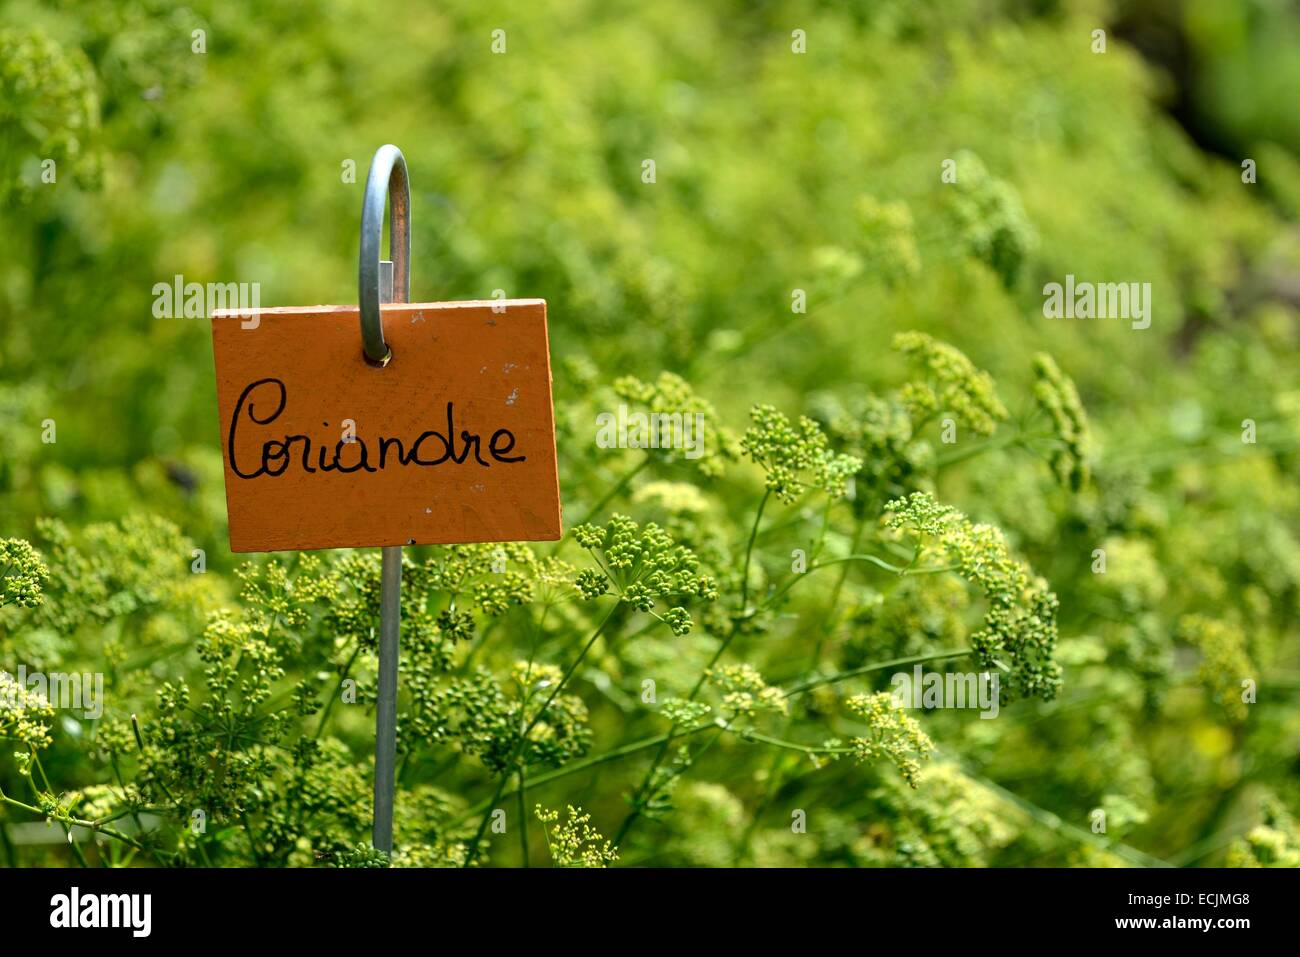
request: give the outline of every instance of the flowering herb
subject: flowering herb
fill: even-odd
[[[1009,414],[996,394],[993,381],[989,374],[980,370],[961,352],[954,347],[920,332],[897,333],[893,341],[893,348],[912,359],[923,373],[923,379],[904,386],[900,396],[915,421],[927,420],[940,413],[953,415],[957,423],[965,426],[977,435],[990,435]]]
[[[1062,373],[1054,360],[1044,352],[1034,357],[1034,397],[1039,406],[1050,418],[1056,443],[1050,454],[1050,464],[1059,481],[1068,488],[1077,492],[1087,483],[1089,475],[1090,438],[1087,419],[1073,381]]]
[[[0,194],[7,210],[0,312],[0,689],[0,731],[0,866],[466,867],[598,863],[622,866],[1296,866],[1300,630],[1300,325],[1293,285],[1300,177],[1281,99],[1195,88],[1199,116],[1236,159],[1206,154],[1163,109],[1150,69],[1108,30],[1106,55],[1087,53],[1090,3],[818,4],[814,23],[767,4],[742,31],[727,7],[668,0],[642,19],[604,18],[593,31],[522,8],[505,57],[493,4],[446,0],[428,83],[407,84],[410,69],[376,70],[393,41],[380,5],[325,0],[289,42],[275,42],[247,0],[226,0],[216,44],[200,3],[19,3],[0,27]],[[305,298],[353,263],[352,165],[337,147],[357,103],[315,95],[333,72],[372,84],[363,102],[396,102],[437,130],[439,214],[414,151],[416,244],[436,243],[448,287],[551,296],[557,470],[572,533],[560,542],[404,548],[393,855],[370,849],[381,566],[378,551],[232,557],[210,393],[186,385],[211,359],[187,323],[134,321],[152,287],[155,315],[203,305],[172,262],[239,284],[252,265]],[[536,450],[495,434],[491,416],[537,396],[509,388],[454,407],[454,442],[443,399],[425,440],[366,414],[356,421],[376,468],[385,434],[389,471],[453,455],[440,469],[515,475]],[[1003,698],[995,721],[952,706],[899,710],[881,693],[918,666],[927,674],[995,672]],[[1247,28],[1215,48],[1221,78],[1267,63],[1260,44],[1295,35],[1295,4],[1253,3]],[[1107,312],[1148,282],[1160,296],[1148,331],[1126,318],[1052,318],[1052,287],[1093,291]],[[76,675],[103,680],[102,715],[71,700]],[[495,216],[462,205],[488,185],[509,199]],[[342,408],[306,428],[318,444],[358,410]],[[867,66],[871,84],[845,82],[846,69]],[[264,122],[273,138],[229,137]]]
[[[870,695],[855,695],[847,701],[848,709],[868,725],[869,731],[851,741],[854,757],[860,761],[869,762],[884,758],[893,764],[911,787],[918,787],[921,764],[934,749],[934,745],[915,719],[907,715],[902,706],[887,691]]]
[[[766,476],[766,488],[781,502],[792,505],[806,488],[819,489],[834,497],[845,495],[847,481],[862,464],[858,458],[833,452],[824,433],[813,419],[801,416],[796,426],[792,425],[786,416],[771,406],[759,404],[751,412],[752,423],[741,442],[746,454],[764,469]]]
[[[957,175],[950,204],[962,241],[969,254],[992,269],[1007,289],[1014,287],[1026,260],[1038,243],[1036,231],[1026,214],[1019,193],[1009,182],[993,176],[980,158],[970,151],[962,150],[954,158]]]
[[[993,526],[972,523],[955,508],[938,503],[929,493],[918,492],[886,504],[886,527],[910,533],[918,542],[918,548],[933,547],[944,553],[957,572],[981,590],[988,604],[982,627],[971,636],[971,645],[982,668],[997,668],[1005,674],[1000,685],[1008,702],[1018,697],[1038,696],[1050,701],[1061,684],[1061,667],[1052,659],[1057,640],[1057,597],[1029,567],[1012,557],[1002,532]]]
[[[543,823],[547,846],[555,867],[605,868],[618,860],[618,851],[590,825],[591,815],[571,805],[566,808],[565,819],[561,821],[559,811],[547,810],[538,805],[535,810],[536,818]]]
[[[659,456],[668,461],[692,462],[704,478],[716,478],[722,475],[727,463],[738,460],[739,451],[734,433],[719,424],[719,417],[712,403],[696,394],[684,379],[672,372],[662,372],[654,382],[646,382],[633,376],[622,376],[614,381],[613,388],[615,395],[643,409],[648,421],[654,421],[658,430],[656,445]],[[684,451],[689,444],[682,433],[686,417],[702,417],[703,434],[692,438],[704,444],[687,455]]]
[[[719,710],[730,722],[740,718],[750,718],[762,712],[788,714],[788,703],[780,688],[769,686],[757,669],[747,664],[714,667],[706,671],[706,680],[723,695]]]
[[[670,605],[661,616],[655,609],[657,600],[699,599],[710,601],[717,597],[716,587],[710,577],[698,575],[699,561],[690,550],[675,543],[663,529],[651,522],[641,526],[626,516],[616,514],[605,526],[583,525],[573,529],[573,539],[591,554],[599,568],[581,571],[574,583],[587,599],[599,597],[612,586],[620,599],[639,611],[649,613],[667,624],[675,635],[688,635],[694,623],[683,604]]]
[[[22,608],[30,608],[41,604],[43,586],[49,576],[46,566],[29,543],[18,539],[0,539],[0,606],[13,605]]]

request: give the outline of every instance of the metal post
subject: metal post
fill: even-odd
[[[374,154],[363,201],[359,273],[359,298],[363,348],[371,363],[383,367],[392,359],[392,353],[384,340],[380,302],[409,302],[410,222],[409,182],[404,158],[396,146],[385,145]],[[402,546],[389,546],[382,549],[380,632],[378,650],[379,665],[376,704],[376,739],[372,846],[391,855],[395,784],[396,722],[400,645],[400,603]],[[389,205],[390,251],[393,261],[378,259],[385,198]]]
[[[396,718],[400,647],[400,603],[402,546],[382,548],[381,591],[381,619],[378,651],[379,661],[376,713],[376,739],[373,830],[372,843],[375,848],[391,855],[393,843],[393,817],[395,786]],[[391,261],[380,261],[380,302],[393,302],[393,265]]]

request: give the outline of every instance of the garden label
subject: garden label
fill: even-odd
[[[561,524],[545,305],[542,299],[382,305],[383,329],[393,356],[383,368],[368,362],[360,345],[356,305],[214,311],[212,323],[231,547],[234,552],[559,539]]]

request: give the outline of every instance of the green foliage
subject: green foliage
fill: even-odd
[[[735,437],[720,421],[716,410],[712,403],[696,394],[685,380],[672,373],[662,371],[653,383],[645,383],[633,376],[624,376],[613,381],[612,390],[618,397],[628,400],[649,414],[665,416],[659,435],[659,454],[665,461],[694,462],[704,478],[716,478],[722,474],[726,463],[738,459],[738,449]],[[691,460],[682,454],[683,437],[680,433],[684,419],[702,414],[705,432],[712,444],[707,443],[701,454]]]
[[[1244,637],[1240,629],[1227,622],[1210,619],[1200,615],[1192,615],[1183,621],[1180,637],[1200,651],[1202,659],[1196,675],[1227,717],[1234,722],[1245,721],[1248,712],[1241,686],[1256,671],[1246,652]]]
[[[0,827],[48,821],[47,843],[0,842],[6,865],[411,866],[556,865],[973,866],[1208,864],[1296,866],[1300,549],[1300,324],[1294,297],[1297,142],[1286,96],[1260,95],[1295,63],[1295,15],[1277,4],[1139,3],[1122,12],[1092,1],[767,5],[417,3],[396,43],[387,13],[351,0],[327,0],[309,21],[274,5],[204,0],[12,0],[0,21],[0,693],[19,706],[0,709]],[[415,299],[541,296],[549,300],[560,479],[569,534],[560,543],[407,548],[404,552],[395,854],[369,849],[380,581],[378,550],[257,557],[229,553],[208,324],[152,318],[151,290],[172,280],[261,282],[262,305],[355,300],[357,214],[368,156],[386,141],[401,144],[412,169]],[[1227,159],[1201,149],[1162,111],[1164,81],[1111,29],[1104,57],[1087,49],[1091,29],[1139,15],[1174,17],[1204,80],[1186,91],[1202,122],[1217,122]],[[1122,321],[1045,319],[1041,288],[1065,277],[1151,283],[1155,305],[1149,330]],[[900,708],[887,689],[911,670],[998,675],[998,718],[952,707]],[[593,440],[600,415],[624,406],[668,421],[667,447],[608,449]],[[102,717],[16,682],[25,673],[103,675]],[[704,416],[703,455],[677,448],[677,416]],[[807,30],[808,53],[790,51],[791,25]],[[1258,161],[1258,186],[1241,181],[1245,155]],[[508,53],[490,51],[495,28],[507,29]]]
[[[911,358],[925,375],[921,382],[904,387],[902,400],[915,420],[927,420],[940,413],[952,412],[959,424],[964,425],[979,436],[992,434],[1001,420],[1007,418],[1008,413],[996,395],[991,376],[975,367],[967,357],[949,344],[937,341],[924,333],[911,332],[895,335],[892,347]]]
[[[867,762],[883,757],[892,762],[909,785],[916,789],[921,769],[920,761],[933,751],[934,745],[916,720],[907,715],[901,705],[886,691],[870,695],[856,695],[848,700],[846,707],[868,725],[868,734],[854,738],[852,742],[855,758]]]
[[[1053,436],[1060,445],[1053,448],[1049,459],[1053,470],[1060,482],[1072,491],[1079,492],[1087,482],[1089,474],[1090,438],[1086,415],[1073,381],[1063,374],[1051,356],[1040,352],[1034,358],[1034,396],[1039,408],[1051,419]]]
[[[886,280],[893,282],[918,276],[921,271],[921,261],[914,234],[914,220],[909,206],[902,200],[883,202],[865,194],[857,200],[857,212],[861,226],[863,254]]]
[[[793,505],[805,489],[818,489],[837,497],[845,495],[847,479],[862,465],[859,459],[833,452],[828,445],[828,440],[815,421],[801,416],[797,427],[792,426],[786,416],[771,406],[759,405],[751,411],[752,424],[741,441],[745,453],[765,470],[767,488],[780,502]]]
[[[17,539],[0,539],[0,572],[4,573],[0,579],[0,606],[13,605],[20,607],[35,607],[42,602],[42,587],[49,577],[49,572],[40,557],[28,542]]]
[[[886,812],[888,831],[860,851],[871,864],[908,867],[988,867],[998,852],[1014,841],[1017,832],[1024,823],[998,796],[950,763],[937,763],[922,770],[913,789],[884,786],[874,796]]]
[[[688,635],[693,625],[689,612],[682,604],[671,605],[662,616],[653,611],[657,599],[693,599],[714,600],[718,593],[712,579],[697,574],[700,561],[688,548],[674,543],[669,534],[653,522],[642,526],[626,516],[616,514],[605,526],[583,525],[573,529],[573,540],[591,553],[600,570],[587,569],[579,574],[575,583],[586,599],[599,597],[612,585],[620,598],[638,611],[652,614],[667,623],[675,635]]]
[[[919,539],[918,557],[926,546],[941,550],[959,573],[981,591],[988,605],[982,628],[970,637],[981,667],[996,668],[1005,673],[1007,700],[1033,694],[1050,701],[1061,684],[1061,667],[1052,659],[1058,637],[1057,619],[1058,600],[1044,580],[1010,554],[1003,532],[987,524],[974,524],[954,508],[942,505],[927,493],[920,492],[885,504],[887,527],[910,532]]]
[[[788,704],[780,688],[769,686],[759,672],[749,664],[712,667],[706,673],[707,682],[722,694],[720,710],[727,722],[734,722],[740,718],[749,718],[761,712],[788,714]]]
[[[618,852],[590,824],[591,815],[576,809],[571,805],[567,807],[565,820],[561,821],[558,811],[543,809],[540,805],[535,808],[536,817],[543,823],[547,846],[556,867],[604,868],[618,861]]]
[[[1037,244],[1037,235],[1024,210],[1018,193],[1011,183],[991,175],[979,157],[969,151],[960,151],[955,158],[957,177],[952,206],[962,241],[970,254],[990,267],[1007,288],[1015,286],[1027,258]]]
[[[0,29],[0,99],[5,105],[0,116],[0,140],[6,147],[0,158],[0,199],[7,203],[30,200],[39,187],[42,174],[58,176],[60,169],[84,187],[97,186],[100,169],[94,143],[100,121],[95,73],[87,57],[78,49],[67,50],[41,30]]]
[[[1254,827],[1240,840],[1234,843],[1228,852],[1228,865],[1236,867],[1300,867],[1300,839],[1291,816],[1274,798],[1264,802],[1262,823]]]

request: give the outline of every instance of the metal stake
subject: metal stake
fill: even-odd
[[[404,156],[395,146],[385,145],[374,156],[367,181],[363,205],[359,274],[359,295],[363,348],[373,364],[384,366],[393,356],[383,337],[380,302],[409,302],[410,222],[409,184]],[[382,548],[381,609],[376,717],[373,847],[391,855],[395,785],[396,721],[400,647],[400,602],[402,551],[401,545]],[[390,207],[390,254],[394,260],[379,260],[379,243],[386,197]]]
[[[379,663],[376,708],[376,740],[373,831],[372,842],[375,848],[391,855],[395,785],[396,735],[396,718],[400,647],[400,600],[402,565],[402,546],[391,546],[382,548],[381,589],[381,621],[378,651]],[[382,260],[380,274],[381,302],[393,302],[392,262]],[[387,273],[387,290],[383,280]]]

